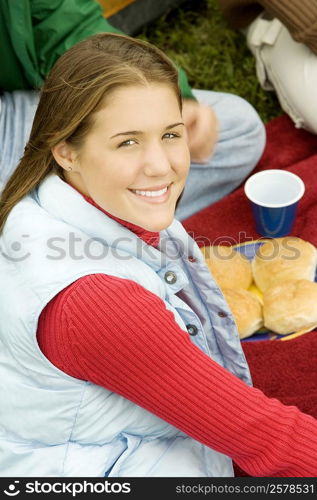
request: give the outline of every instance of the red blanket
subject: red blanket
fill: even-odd
[[[277,398],[287,405],[294,405],[317,418],[317,330],[291,340],[283,341],[269,341],[243,342],[242,345],[249,364],[254,385],[271,397]],[[287,115],[272,120],[267,126],[267,145],[262,158],[254,172],[270,168],[280,168],[289,170],[300,176],[304,182],[306,188],[304,196],[299,204],[297,217],[292,234],[311,242],[317,247],[317,137],[302,130],[297,130]],[[184,227],[196,240],[200,246],[228,241],[230,245],[261,237],[256,233],[249,203],[244,194],[243,185],[239,188],[219,202],[205,209],[184,221]],[[236,476],[246,476],[247,474],[234,464]]]

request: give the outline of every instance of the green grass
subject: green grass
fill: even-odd
[[[153,43],[162,49],[173,60],[182,66],[185,70],[192,87],[197,88],[234,93],[248,100],[256,109],[265,123],[271,119],[283,113],[274,92],[264,91],[258,82],[255,70],[255,59],[247,47],[244,35],[238,31],[229,28],[217,4],[217,0],[186,0],[180,7],[165,14],[159,19],[145,27],[137,36]]]

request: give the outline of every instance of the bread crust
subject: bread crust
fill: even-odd
[[[307,280],[291,280],[274,285],[265,291],[263,295],[263,306],[264,326],[270,330],[279,334],[288,334],[294,332],[313,329],[317,324],[317,283]]]
[[[248,259],[244,255],[237,251],[231,246],[216,245],[214,246],[205,247],[201,249],[204,255],[208,268],[221,289],[225,288],[238,289],[236,288],[248,289],[250,286],[253,280],[251,264]]]
[[[295,279],[305,279],[310,281],[314,281],[317,261],[317,250],[312,244],[297,237],[285,237],[269,240],[259,247],[251,264],[254,281],[259,290],[263,292],[267,289],[276,284]]]
[[[254,294],[247,290],[243,289],[234,289],[226,288],[222,291],[231,311],[238,329],[239,337],[242,339],[247,337],[253,334],[263,326],[263,318],[262,305],[259,299]]]

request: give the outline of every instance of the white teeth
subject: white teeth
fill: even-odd
[[[157,197],[161,196],[167,192],[167,187],[164,187],[166,188],[156,191],[149,191],[135,190],[131,190],[135,193],[139,195],[150,197]]]

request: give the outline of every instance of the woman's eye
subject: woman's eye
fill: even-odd
[[[164,138],[170,139],[179,138],[180,136],[179,134],[170,132],[165,134],[164,133]]]
[[[137,142],[136,141],[132,139],[129,139],[125,141],[121,143],[120,143],[118,147],[124,147],[133,145]]]

